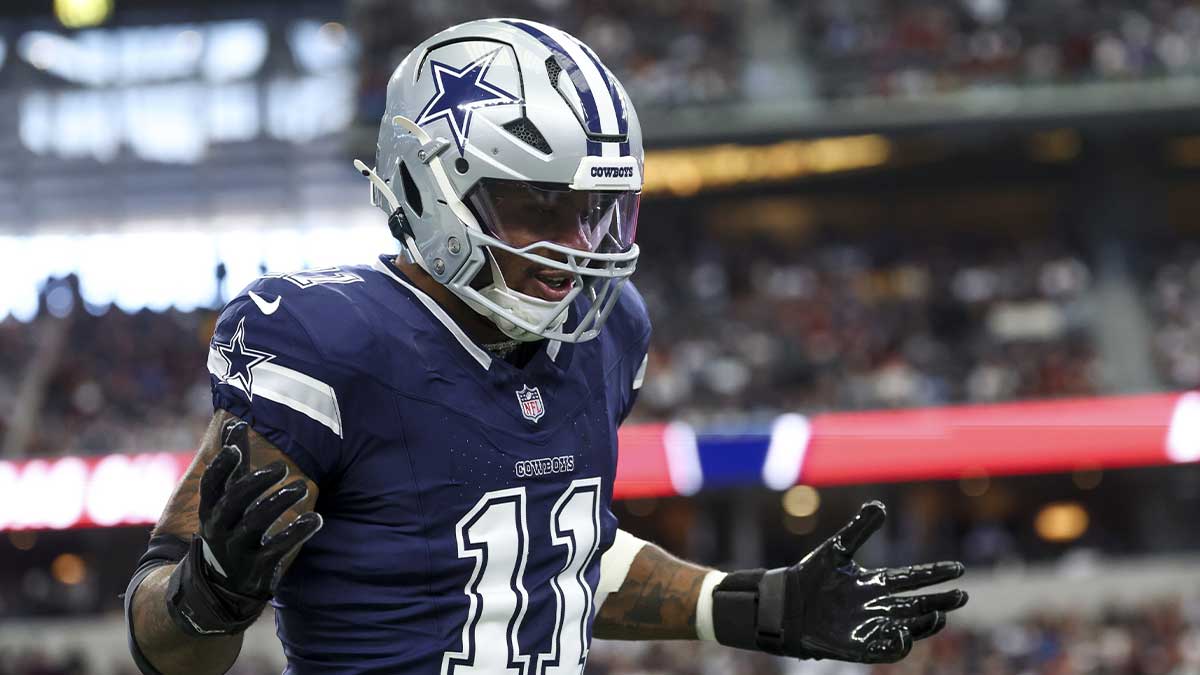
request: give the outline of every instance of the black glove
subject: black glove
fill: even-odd
[[[172,573],[167,592],[169,613],[180,628],[191,635],[237,634],[254,622],[276,589],[281,574],[283,560],[317,532],[323,523],[320,515],[314,512],[304,513],[275,535],[267,537],[267,530],[288,509],[306,497],[308,491],[303,479],[298,479],[263,497],[266,490],[286,477],[287,469],[283,462],[277,461],[251,472],[248,467],[248,424],[233,419],[223,427],[223,449],[207,468],[201,478],[199,511],[200,531],[194,536],[188,553]]]
[[[946,612],[962,607],[968,598],[962,590],[915,596],[898,596],[893,594],[922,588],[960,577],[965,570],[960,562],[943,562],[893,569],[864,569],[853,560],[854,552],[885,522],[886,510],[880,501],[867,502],[849,524],[794,566],[767,571],[761,569],[734,572],[717,585],[713,593],[713,623],[716,640],[725,645],[802,658],[824,658],[867,663],[897,662],[909,653],[914,641],[934,635],[945,626]]]

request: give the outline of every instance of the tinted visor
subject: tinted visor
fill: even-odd
[[[582,251],[597,253],[617,253],[629,250],[634,242],[640,198],[640,191],[591,191],[573,190],[562,185],[534,183],[523,181],[484,178],[480,180],[463,199],[488,233],[509,245],[518,248],[545,241],[555,243]]]

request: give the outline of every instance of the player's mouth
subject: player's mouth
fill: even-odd
[[[566,271],[542,268],[532,272],[530,276],[533,293],[528,294],[550,301],[561,301],[569,294],[574,284],[575,275]]]

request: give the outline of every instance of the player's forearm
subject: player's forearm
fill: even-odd
[[[675,558],[658,547],[649,543],[638,552],[620,589],[607,597],[596,618],[593,631],[596,638],[606,639],[637,640],[696,639],[696,608],[704,578],[710,570]]]
[[[133,597],[133,630],[139,648],[146,659],[163,675],[187,674],[194,675],[222,674],[229,670],[239,654],[242,642],[242,635],[224,636],[196,637],[185,634],[176,626],[167,611],[166,596],[168,582],[175,565],[167,565],[154,570],[139,585]]]

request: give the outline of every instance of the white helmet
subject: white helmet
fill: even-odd
[[[389,81],[374,171],[356,160],[355,166],[372,180],[372,201],[389,215],[389,225],[409,258],[513,339],[579,342],[595,338],[635,267],[639,249],[634,242],[642,181],[643,155],[640,125],[625,90],[589,47],[565,32],[543,24],[514,18],[471,21],[442,31],[419,45],[400,63]],[[567,296],[555,302],[517,292],[506,285],[493,256],[494,249],[506,251],[538,265],[570,273],[574,282]],[[540,231],[568,234],[584,246],[583,250],[543,240],[515,245],[515,233],[534,219]]]

